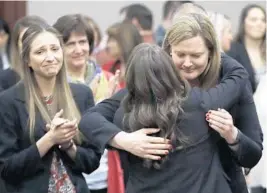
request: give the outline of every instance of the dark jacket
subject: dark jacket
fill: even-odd
[[[18,84],[0,94],[0,123],[1,127],[0,132],[0,152],[1,176],[6,186],[7,192],[14,193],[27,193],[32,192],[47,193],[48,189],[48,182],[53,153],[54,149],[62,160],[70,177],[76,189],[77,193],[88,193],[89,191],[86,183],[83,177],[82,172],[89,174],[98,168],[101,155],[98,147],[93,142],[91,134],[88,130],[80,130],[86,138],[81,145],[77,145],[77,152],[75,162],[64,152],[60,150],[55,146],[48,151],[44,157],[40,157],[36,144],[31,144],[29,137],[27,124],[28,118],[28,113],[26,108],[23,83]],[[93,95],[90,89],[86,86],[75,84],[70,84],[74,99],[80,111],[83,112],[94,105]],[[45,133],[45,124],[39,112],[36,113],[35,140],[38,141]]]
[[[126,91],[121,91],[115,95],[111,98],[103,101],[93,108],[87,113],[85,115],[81,122],[81,127],[86,127],[90,121],[90,125],[89,127],[93,130],[93,134],[96,139],[105,145],[109,140],[121,130],[113,124],[109,123],[113,121],[113,119],[116,112],[120,106],[120,103],[124,96]],[[241,67],[236,61],[225,55],[222,55],[222,62],[224,66],[222,73],[227,76],[227,71],[234,66]],[[212,99],[219,103],[228,100],[233,99],[233,95],[238,94],[235,92],[231,93],[226,92],[222,100],[217,100],[222,98],[222,96],[218,96],[212,95]],[[253,144],[253,141],[249,138],[248,138],[240,132],[240,137],[245,139],[240,139],[241,147],[250,147],[251,143]],[[256,163],[260,159],[261,153],[261,148],[251,149],[256,153],[252,155],[257,155],[252,163]],[[241,157],[246,156],[246,159],[248,159],[248,151],[244,148],[240,148],[238,152],[238,156]],[[233,169],[238,171],[237,173],[241,172],[237,169],[241,168],[236,164],[232,165]],[[224,176],[230,179],[236,177],[236,175],[231,175],[227,174]],[[238,103],[237,99],[236,101],[226,108],[228,111],[233,105]],[[218,142],[218,138],[215,133],[214,138],[216,143]],[[232,153],[228,146],[227,147],[226,151],[227,151]],[[232,156],[225,159],[234,160]],[[238,180],[233,180],[234,183],[238,182]],[[207,111],[210,109],[206,108],[205,110]],[[255,137],[260,139],[260,136]],[[231,89],[229,88],[226,90],[228,91]],[[245,89],[242,87],[241,91]],[[222,104],[218,106],[222,107]],[[252,130],[251,126],[249,129]],[[240,98],[240,95],[237,96]],[[260,129],[260,127],[256,129]],[[231,180],[230,186],[232,182]],[[203,118],[204,120],[204,113]]]
[[[0,70],[0,92],[9,88],[16,84],[20,79],[19,75],[12,69],[10,68],[4,70]]]
[[[263,139],[263,135],[256,110],[253,97],[253,93],[249,78],[246,85],[242,90],[237,103],[230,108],[229,111],[232,116],[234,121],[234,125],[239,129],[241,137],[241,142],[237,152],[232,151],[229,147],[227,143],[223,139],[219,140],[218,145],[221,159],[224,169],[230,180],[230,183],[233,193],[248,193],[248,189],[246,183],[241,167],[247,168],[251,168],[255,166],[261,158],[263,146],[262,145]],[[225,67],[227,67],[229,62],[234,62],[232,59],[224,55],[223,57],[227,57],[227,60],[223,60],[221,74],[221,79],[223,76],[223,72]]]
[[[255,72],[251,63],[251,61],[248,54],[246,49],[243,43],[237,42],[232,42],[230,50],[226,53],[230,56],[236,60],[241,64],[244,66],[247,71],[249,75],[249,78],[251,85],[253,93],[256,91],[257,84],[256,81],[255,76]]]

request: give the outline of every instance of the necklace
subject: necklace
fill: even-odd
[[[52,115],[52,109],[53,95],[49,95],[51,96],[44,96],[43,99],[44,102],[50,115]]]

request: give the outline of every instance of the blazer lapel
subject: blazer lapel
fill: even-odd
[[[20,103],[22,103],[19,105],[23,105],[23,108],[25,112],[25,117],[27,117],[27,120],[29,115],[28,113],[26,103],[25,94],[25,90],[24,85],[22,81],[21,81],[15,86],[19,87],[16,89],[17,91],[15,99]],[[46,132],[46,124],[43,119],[39,111],[36,110],[35,130],[35,136],[38,138],[42,137]],[[72,85],[70,85],[73,98],[75,99],[77,97],[76,93],[77,94],[71,86]]]
[[[27,106],[25,96],[25,90],[23,82],[19,82],[16,86],[18,87],[15,99],[21,104],[18,105],[21,105],[25,116],[27,120],[29,116],[29,114],[27,110]],[[35,137],[38,138],[42,137],[46,132],[46,128],[45,123],[39,111],[37,110],[36,109],[35,126]],[[28,119],[27,122],[28,124]],[[28,126],[27,127],[28,129]]]

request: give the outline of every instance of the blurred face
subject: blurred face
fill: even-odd
[[[180,71],[181,75],[190,82],[192,83],[198,80],[198,78],[203,72],[206,68],[208,63],[209,57],[209,51],[202,37],[198,36],[182,41],[176,45],[172,45],[171,48],[171,55],[174,62]]]
[[[232,28],[230,21],[225,19],[225,26],[222,32],[221,42],[222,50],[225,52],[229,50],[231,46],[231,43],[233,39]]]
[[[27,30],[29,28],[23,28],[20,32],[18,42],[18,48],[21,53],[22,50],[22,38],[24,34]]]
[[[107,54],[112,58],[115,60],[118,60],[121,56],[121,52],[118,42],[114,39],[113,38],[109,38],[107,43],[106,50]]]
[[[0,33],[0,48],[2,48],[6,46],[8,39],[9,35],[3,30],[1,30]]]
[[[247,17],[245,19],[244,23],[245,35],[253,39],[259,40],[263,38],[266,31],[266,25],[265,16],[263,12],[263,11],[258,8],[253,8],[249,10],[248,13]]]
[[[89,54],[90,48],[88,40],[86,35],[84,34],[79,34],[72,32],[69,39],[66,43],[65,42],[64,49],[65,60],[68,66],[68,67],[77,68],[81,68],[85,66],[89,59]]]
[[[59,39],[52,33],[48,32],[42,32],[44,33],[39,34],[33,41],[31,45],[30,44],[31,47],[29,55],[29,64],[28,62],[29,67],[31,67],[37,77],[40,77],[48,79],[53,78],[57,75],[63,64],[63,53],[62,48],[61,48]]]

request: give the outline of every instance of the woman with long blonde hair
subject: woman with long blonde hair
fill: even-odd
[[[8,192],[18,192],[63,193],[78,193],[89,192],[81,172],[91,173],[99,166],[99,160],[101,155],[98,148],[93,142],[88,131],[79,130],[77,125],[81,118],[81,114],[87,109],[94,105],[92,93],[88,88],[81,85],[68,84],[66,76],[66,69],[64,63],[62,45],[62,41],[57,31],[53,28],[47,25],[32,25],[25,32],[22,38],[21,61],[23,72],[23,78],[20,83],[3,93],[0,98],[0,121],[1,125],[0,138],[0,161],[2,165],[1,176],[4,182]]]

